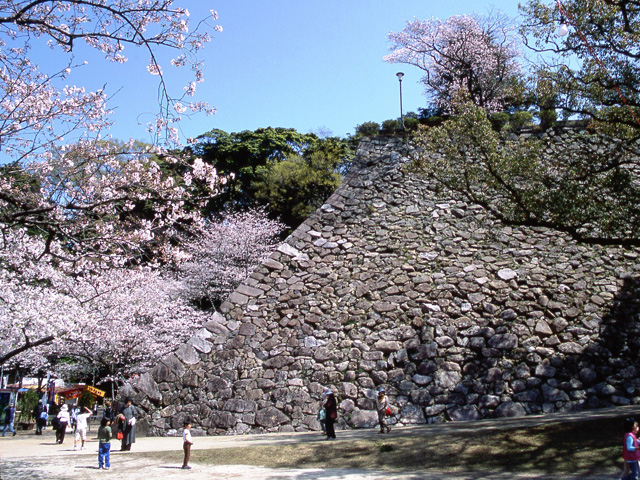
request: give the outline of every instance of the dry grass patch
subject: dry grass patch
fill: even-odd
[[[340,440],[329,442],[321,440],[290,445],[258,446],[194,451],[192,458],[196,463],[224,465],[240,464],[278,468],[350,468],[395,471],[430,470],[442,472],[509,472],[547,474],[617,475],[621,469],[622,419],[599,420],[551,424],[527,429],[506,429],[494,430],[485,428],[472,433],[423,434],[410,436],[399,433],[381,437],[372,430],[370,439],[351,441]],[[177,462],[181,460],[180,452],[163,453],[163,458]]]

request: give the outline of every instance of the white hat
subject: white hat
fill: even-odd
[[[327,387],[324,387],[323,395],[329,395],[333,393],[331,389]]]
[[[61,410],[67,410],[68,408],[66,404],[64,404],[61,406]]]

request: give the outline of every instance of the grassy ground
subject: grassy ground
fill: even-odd
[[[564,474],[599,475],[606,474],[617,475],[621,472],[622,419],[604,419],[546,425],[523,430],[519,429],[492,431],[486,428],[473,434],[451,434],[408,436],[374,436],[369,440],[326,442],[322,441],[292,445],[262,446],[200,451],[193,452],[192,460],[201,464],[231,465],[235,464],[290,468],[355,468],[397,471],[430,470],[441,472],[510,472],[560,475]],[[181,452],[163,453],[163,459],[181,461]]]

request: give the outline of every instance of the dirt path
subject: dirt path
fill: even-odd
[[[192,455],[192,470],[181,470],[180,465],[182,443],[179,437],[153,437],[139,438],[130,452],[118,452],[119,445],[117,441],[112,442],[111,469],[107,471],[97,469],[97,442],[95,430],[89,433],[85,451],[73,451],[73,438],[70,434],[63,445],[55,445],[55,434],[49,428],[42,437],[29,432],[21,432],[15,437],[0,438],[0,480],[85,480],[89,478],[115,478],[129,480],[159,479],[164,480],[183,479],[202,480],[206,479],[301,480],[379,480],[386,479],[409,480],[439,480],[443,475],[432,472],[389,472],[348,469],[278,469],[241,465],[220,465],[198,464],[198,450],[211,450],[247,446],[295,444],[306,442],[320,442],[322,437],[316,432],[304,433],[203,437],[196,437]],[[626,408],[630,411],[637,411],[637,407],[624,407],[585,413],[461,423],[453,423],[400,428],[394,430],[390,436],[411,436],[419,432],[433,434],[455,431],[470,432],[482,428],[495,429],[532,426],[552,422],[578,420],[587,415],[592,418],[626,414]],[[449,480],[491,480],[526,479],[539,480],[557,478],[576,480],[581,477],[552,477],[545,475],[494,474],[486,472],[474,472],[466,474],[446,475]],[[344,444],[344,448],[348,448],[352,440],[368,438],[374,434],[374,430],[352,430],[338,432],[337,445]],[[166,451],[166,459],[161,453]]]

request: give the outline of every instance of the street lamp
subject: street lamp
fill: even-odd
[[[399,81],[400,97],[400,113],[402,129],[404,130],[404,121],[403,117],[402,100],[402,81],[404,74],[403,72],[397,72],[396,75]]]
[[[556,31],[557,35],[561,36],[562,37],[566,36],[568,34],[569,30],[565,17],[565,9],[560,0],[557,0],[557,7],[561,14],[560,24],[557,29]]]
[[[557,29],[556,32],[559,36],[563,37],[567,35],[569,31],[568,26],[563,16],[561,19],[560,24]]]

